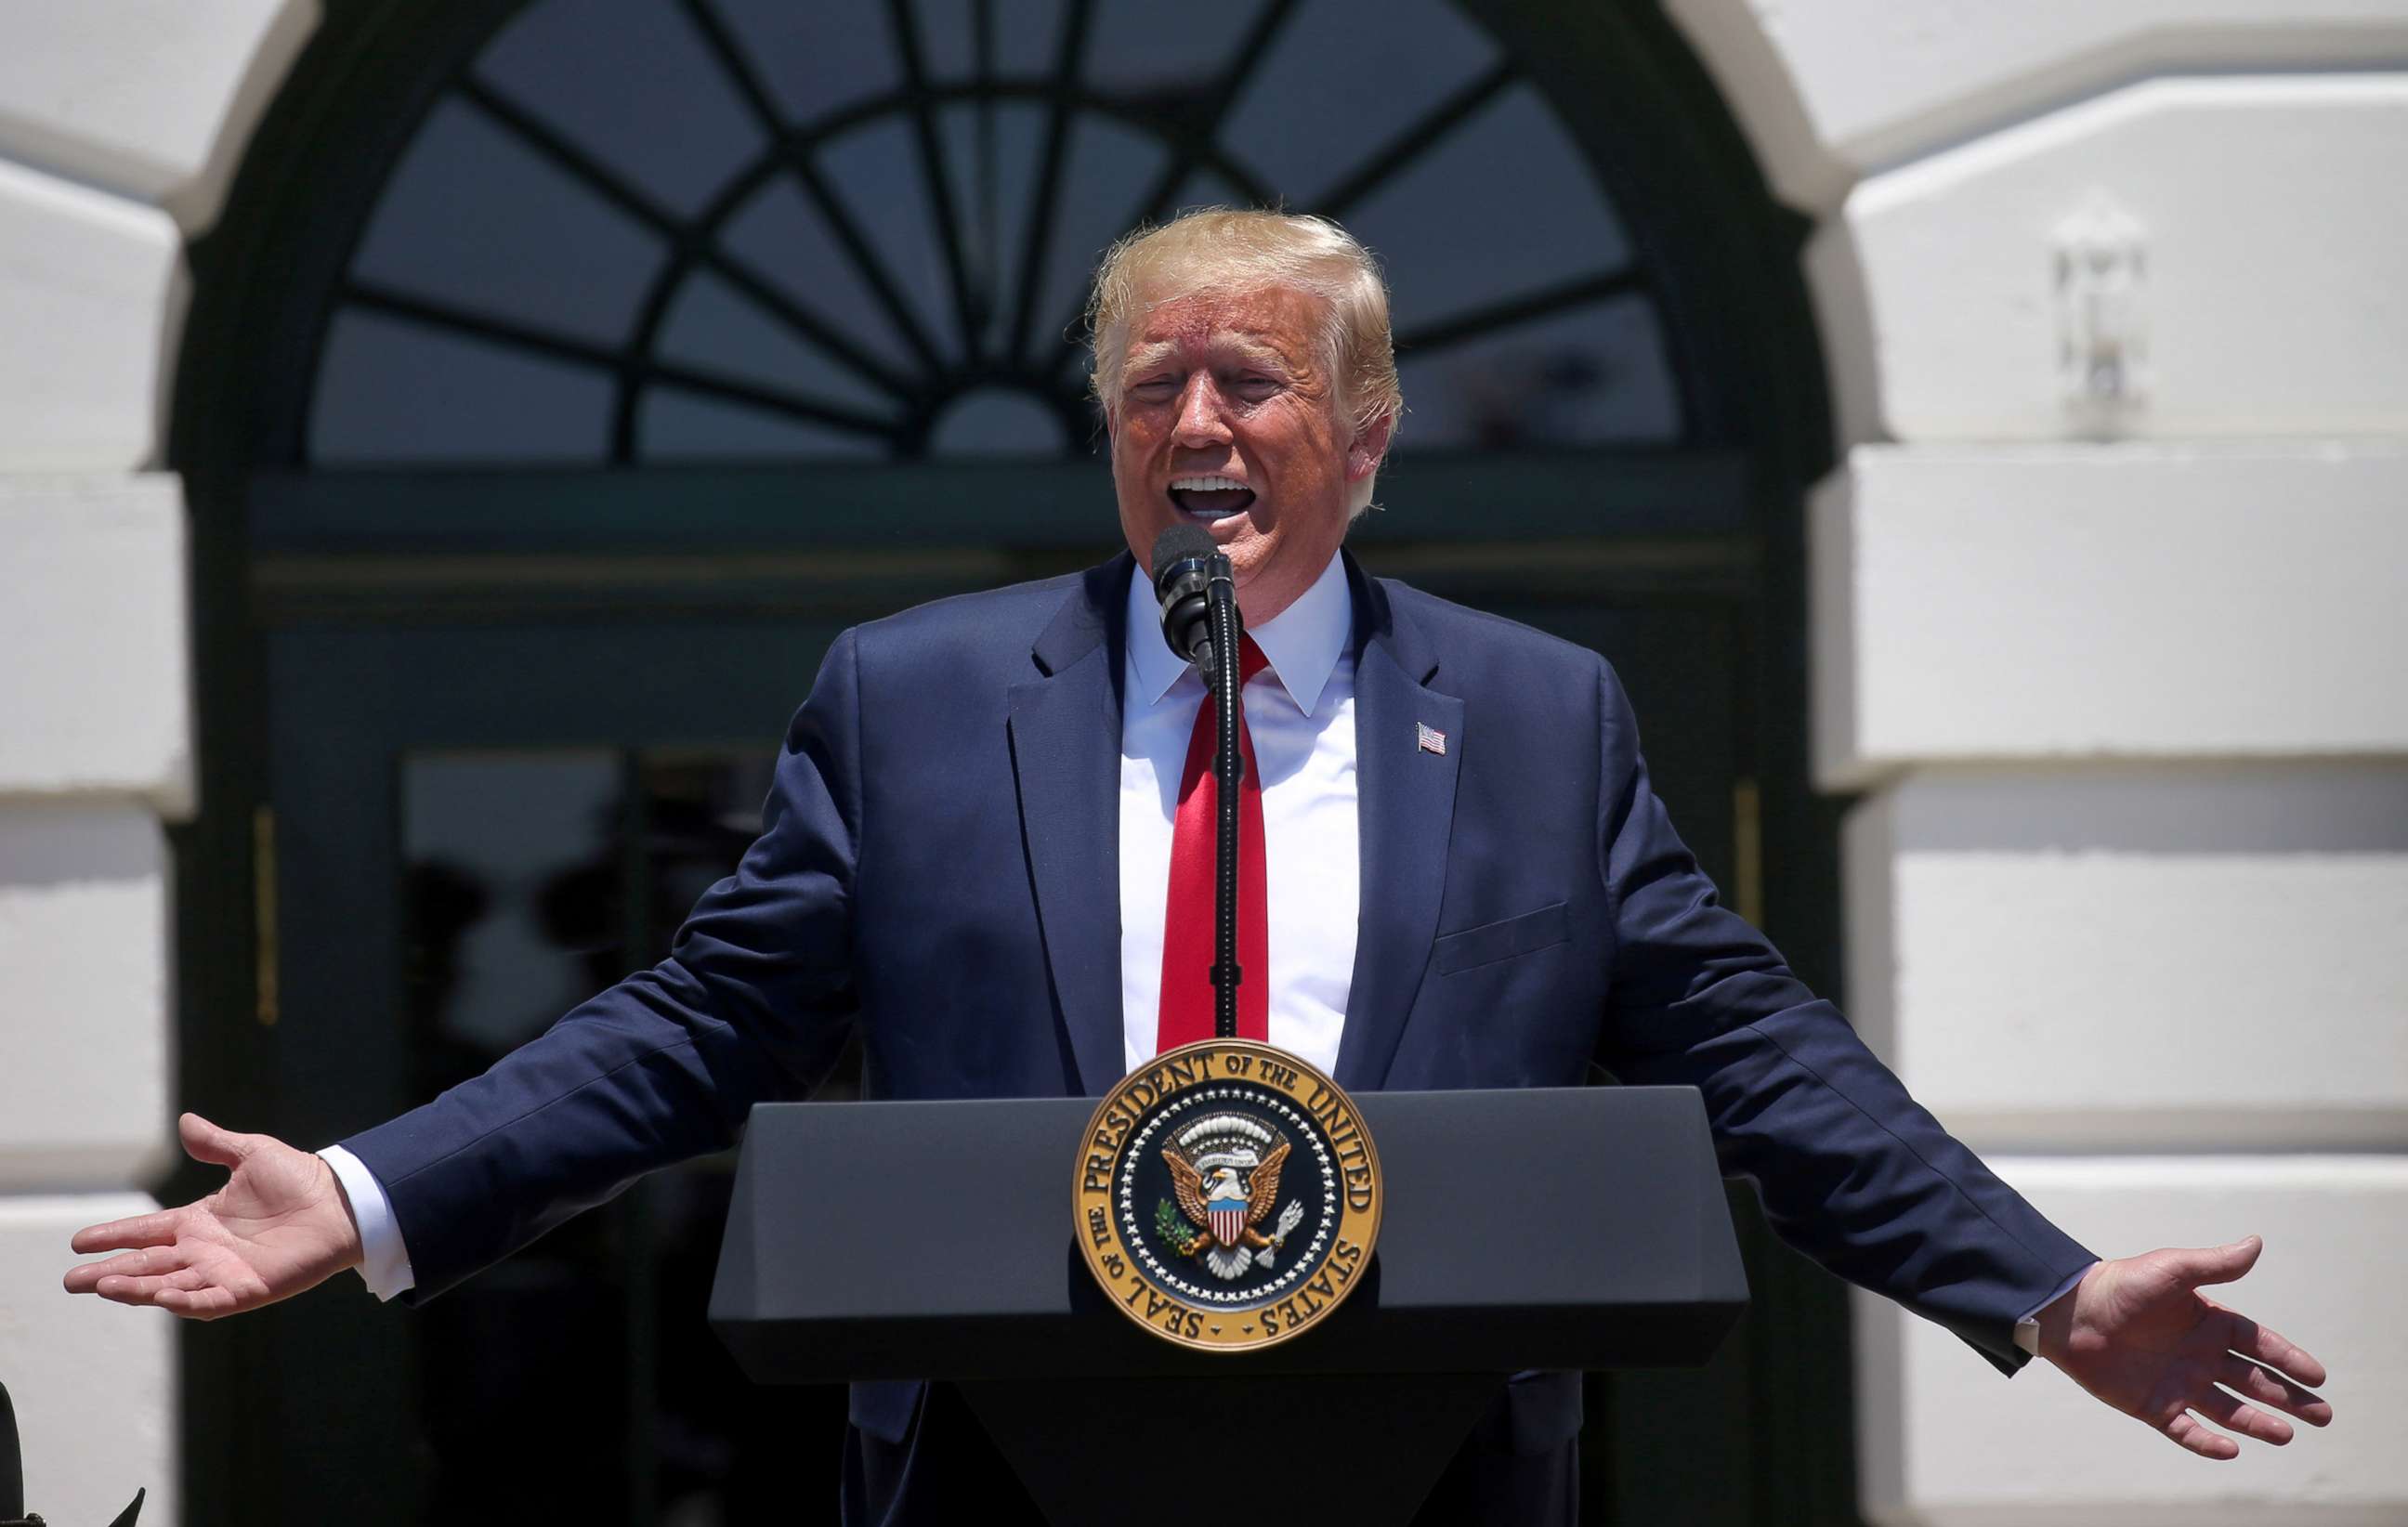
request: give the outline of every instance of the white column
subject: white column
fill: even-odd
[[[2212,1465],[2108,1413],[2043,1366],[2004,1384],[1952,1338],[1870,1298],[1856,1307],[1861,1503],[1882,1523],[2329,1523],[2408,1521],[2408,1466],[2387,1423],[2408,1399],[2408,1334],[2388,1274],[2408,1234],[2408,199],[2395,193],[2408,120],[2408,0],[2046,0],[1979,7],[1918,0],[1666,0],[1724,88],[1778,195],[1824,220],[1806,257],[1848,458],[1813,505],[1814,754],[1825,785],[1861,793],[1845,842],[1851,1009],[1914,1091],[2070,1232],[2107,1255],[2264,1234],[2268,1252],[2233,1299],[2329,1360],[2339,1426]]]
[[[143,1191],[169,1163],[175,1106],[169,858],[162,822],[189,813],[194,792],[184,507],[180,482],[154,470],[179,320],[182,239],[211,220],[252,125],[318,16],[308,0],[110,0],[108,4],[13,7],[0,57],[0,1074],[10,1085],[0,1120],[0,1375],[14,1398],[23,1439],[28,1505],[57,1523],[107,1522],[145,1488],[144,1527],[173,1527],[179,1510],[177,1329],[171,1318],[64,1293],[72,1230],[154,1206]]]
[[[29,1506],[55,1521],[108,1521],[146,1487],[145,1522],[177,1518],[175,1332],[166,1317],[68,1297],[60,1287],[73,1228],[152,1206],[138,1191],[165,1166],[173,1117],[168,871],[161,815],[185,810],[192,797],[183,507],[177,479],[123,471],[149,456],[158,342],[178,240],[165,215],[0,164],[0,331],[37,337],[0,352],[0,1075],[10,1081],[0,1120],[0,1370],[22,1422]],[[17,464],[85,465],[76,476],[6,471]]]

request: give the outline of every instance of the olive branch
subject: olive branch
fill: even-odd
[[[1158,1201],[1154,1219],[1156,1234],[1182,1255],[1191,1254],[1198,1236],[1197,1232],[1188,1224],[1170,1202],[1166,1199]]]

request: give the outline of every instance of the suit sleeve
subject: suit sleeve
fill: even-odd
[[[1860,1040],[1836,1008],[1803,987],[1759,933],[1726,907],[1678,836],[1650,786],[1629,703],[1610,668],[1599,669],[1602,764],[1598,847],[1616,937],[1600,1060],[1629,1084],[1693,1085],[1701,1091],[1724,1174],[1752,1181],[1776,1233],[1830,1271],[1947,1327],[2009,1374],[2028,1359],[2013,1342],[2013,1327],[2097,1259],[2049,1222],[1942,1127]]]
[[[852,909],[862,808],[860,721],[854,635],[837,640],[785,738],[760,834],[735,873],[704,894],[677,935],[669,958],[594,997],[480,1076],[420,1107],[343,1142],[386,1190],[415,1278],[408,1303],[429,1299],[657,1168],[733,1145],[753,1104],[798,1095],[824,1076],[839,1051],[855,1010]]]

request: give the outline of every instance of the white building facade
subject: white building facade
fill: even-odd
[[[2048,1370],[2003,1385],[1942,1333],[1868,1299],[1855,1308],[1859,1506],[1879,1522],[2395,1522],[2408,1516],[2408,1323],[2398,1317],[2390,1258],[2408,1247],[2408,0],[2043,0],[1976,7],[1928,0],[1667,0],[1782,201],[1815,224],[1807,254],[1842,460],[1810,506],[1813,766],[1821,788],[1859,794],[1843,835],[1849,1011],[1919,1097],[2071,1233],[2108,1255],[2265,1234],[2269,1250],[2236,1301],[2329,1361],[2340,1425],[2210,1466],[2105,1413]],[[136,1210],[172,1155],[177,1095],[169,830],[195,810],[195,735],[215,697],[193,692],[184,484],[160,466],[182,312],[182,250],[210,227],[253,127],[320,19],[308,0],[116,0],[13,8],[0,22],[0,1373],[20,1404],[32,1503],[56,1521],[106,1520],[139,1483],[153,1490],[145,1522],[175,1522],[179,1386],[171,1322],[56,1292],[73,1227]]]

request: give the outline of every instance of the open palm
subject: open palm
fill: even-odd
[[[2095,1265],[2067,1301],[2062,1320],[2043,1320],[2042,1351],[2088,1392],[2203,1457],[2229,1461],[2240,1452],[2237,1442],[2200,1420],[2276,1446],[2289,1442],[2294,1433],[2278,1410],[2322,1427],[2332,1419],[2329,1404],[2301,1386],[2324,1384],[2327,1371],[2317,1360],[2282,1335],[2196,1292],[2200,1285],[2230,1282],[2248,1272],[2263,1245],[2255,1235],[2223,1248],[2161,1250]]]
[[[321,1159],[266,1135],[226,1132],[195,1114],[186,1113],[178,1121],[182,1144],[194,1160],[233,1169],[225,1186],[193,1204],[85,1228],[73,1236],[72,1249],[81,1254],[122,1249],[124,1254],[73,1267],[64,1277],[65,1289],[131,1305],[155,1306],[182,1316],[206,1320],[246,1311],[298,1293],[361,1261],[361,1240],[332,1170]]]

